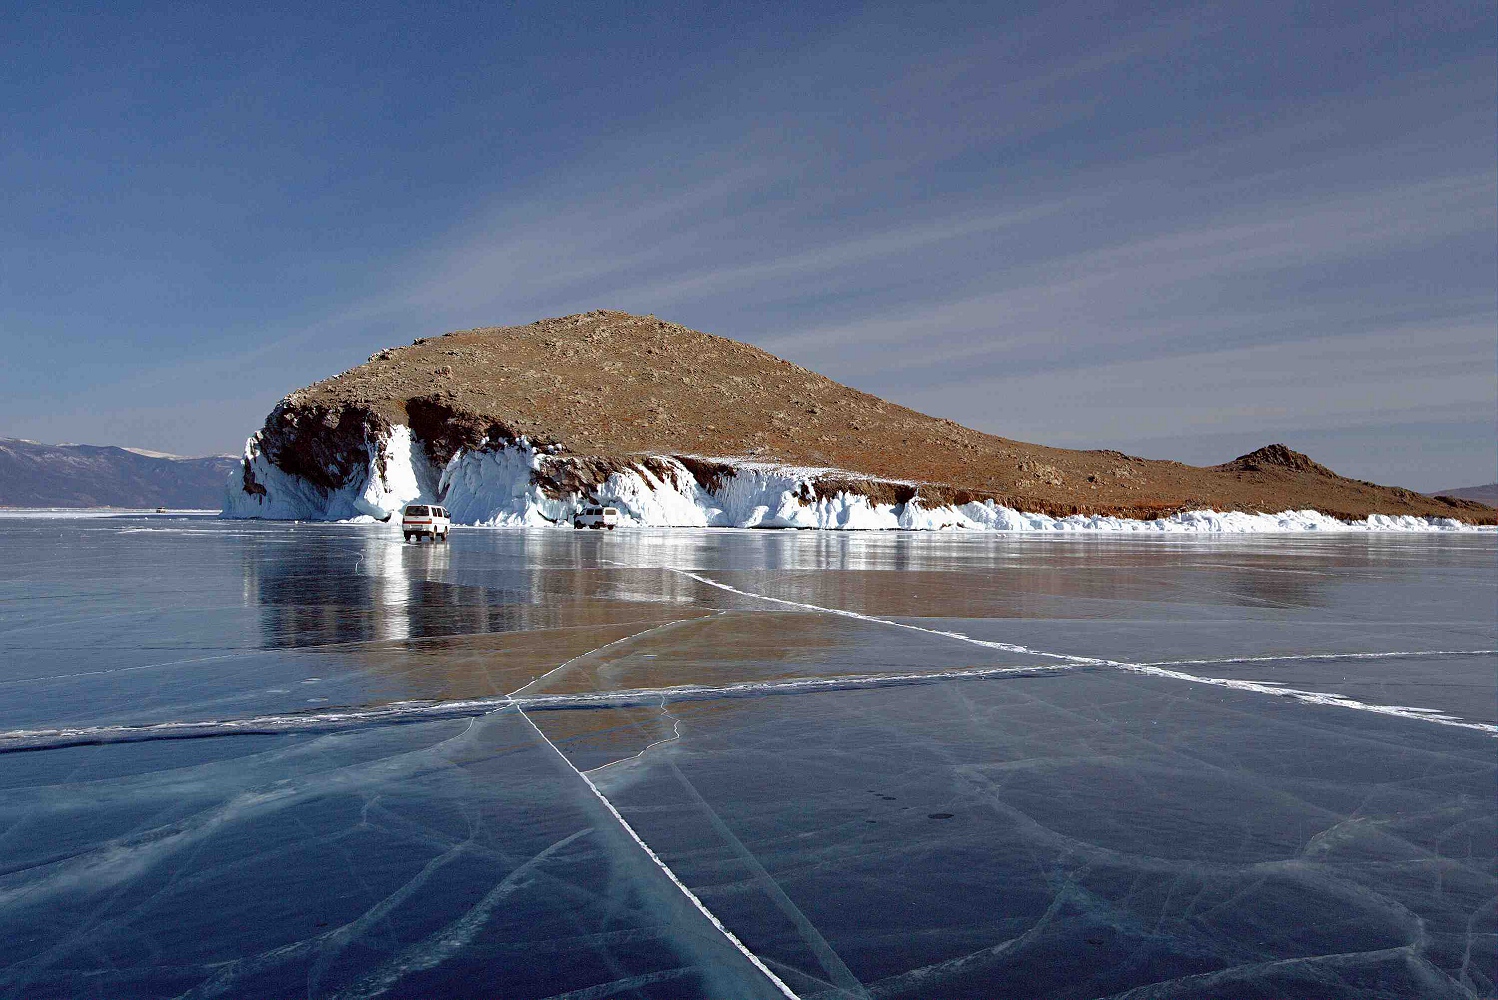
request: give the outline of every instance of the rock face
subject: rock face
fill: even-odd
[[[1311,508],[1344,520],[1375,515],[1486,521],[1498,515],[1490,509],[1349,480],[1278,444],[1211,469],[1143,459],[1117,452],[1054,449],[985,434],[862,393],[747,345],[644,316],[598,311],[520,326],[460,331],[378,352],[364,365],[288,395],[250,440],[224,509],[233,516],[319,518],[384,517],[410,499],[441,500],[462,522],[504,524],[563,522],[589,497],[618,503],[635,523],[829,527],[994,527],[1010,514],[1151,520],[1195,510],[1275,512]]]
[[[23,507],[117,507],[138,509],[165,506],[181,509],[214,509],[223,502],[224,484],[241,463],[229,457],[179,458],[145,455],[114,446],[52,445],[17,439],[0,439],[0,506]]]

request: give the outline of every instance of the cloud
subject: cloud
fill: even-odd
[[[1309,426],[1331,429],[1362,425],[1498,419],[1498,373],[1495,369],[1492,315],[1447,324],[1394,327],[1365,333],[1098,364],[1080,364],[1067,369],[996,376],[907,391],[907,404],[1010,437],[1093,447],[1114,447],[1120,440],[1249,429],[1260,437]]]
[[[1487,171],[1377,188],[1326,199],[1298,199],[1243,205],[1183,229],[1147,235],[1119,245],[1072,254],[1024,259],[994,272],[983,294],[848,317],[838,324],[759,335],[759,344],[808,364],[839,367],[845,375],[866,377],[880,371],[881,348],[900,351],[907,384],[921,368],[941,373],[985,360],[1004,369],[1081,368],[1100,358],[1154,356],[1196,352],[1203,343],[1292,341],[1336,331],[1357,333],[1406,312],[1440,316],[1492,305],[1478,287],[1457,298],[1444,290],[1405,295],[1410,278],[1429,279],[1428,264],[1406,258],[1455,239],[1485,240],[1498,220],[1498,175]],[[1411,271],[1392,275],[1390,287],[1369,289],[1361,280],[1305,288],[1306,275],[1347,265],[1377,276],[1391,259]]]

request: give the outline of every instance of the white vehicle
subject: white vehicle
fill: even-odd
[[[597,505],[589,505],[583,507],[574,517],[573,523],[575,528],[580,529],[584,528],[613,530],[617,526],[619,518],[619,512],[617,508]]]
[[[404,508],[401,526],[404,538],[408,542],[414,538],[419,541],[422,535],[430,536],[435,541],[445,542],[450,531],[451,523],[448,513],[443,507],[431,505],[411,504]]]

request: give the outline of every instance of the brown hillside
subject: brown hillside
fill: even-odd
[[[734,457],[837,469],[911,483],[930,501],[992,498],[1015,508],[1054,514],[1103,513],[1142,518],[1194,507],[1272,512],[1310,507],[1345,518],[1377,513],[1449,516],[1486,524],[1498,520],[1498,511],[1471,501],[1442,499],[1343,478],[1283,445],[1273,445],[1220,466],[1203,468],[1133,457],[1114,451],[1081,451],[1044,447],[982,433],[862,393],[750,346],[645,316],[602,310],[520,326],[460,331],[379,352],[368,363],[290,395],[267,421],[267,440],[280,467],[335,486],[351,453],[346,445],[370,423],[407,422],[439,462],[484,437],[525,435],[601,464],[651,455]],[[710,465],[695,463],[698,476],[712,475]],[[890,490],[889,486],[858,484],[865,491]]]

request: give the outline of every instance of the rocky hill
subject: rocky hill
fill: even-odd
[[[50,445],[19,439],[0,438],[0,507],[91,507],[216,509],[223,503],[224,485],[239,461],[228,457],[181,458],[143,454],[114,446]]]
[[[247,446],[242,481],[230,494],[228,512],[248,516],[348,516],[393,510],[399,495],[470,500],[475,491],[519,490],[542,517],[562,519],[580,499],[595,496],[630,503],[619,491],[670,489],[692,504],[735,503],[729,481],[784,472],[794,501],[806,508],[836,500],[840,518],[860,496],[871,509],[958,509],[975,503],[1059,517],[1078,514],[1147,519],[1189,510],[1276,512],[1311,508],[1344,520],[1381,515],[1449,518],[1491,524],[1498,511],[1468,500],[1437,498],[1342,477],[1282,445],[1272,445],[1214,468],[1143,459],[1118,452],[1051,448],[989,435],[862,393],[753,347],[650,317],[603,310],[515,327],[465,330],[378,352],[364,365],[286,396]],[[473,501],[471,519],[510,524],[498,506]],[[752,524],[811,523],[771,511]],[[507,455],[526,466],[520,479],[505,463]]]

